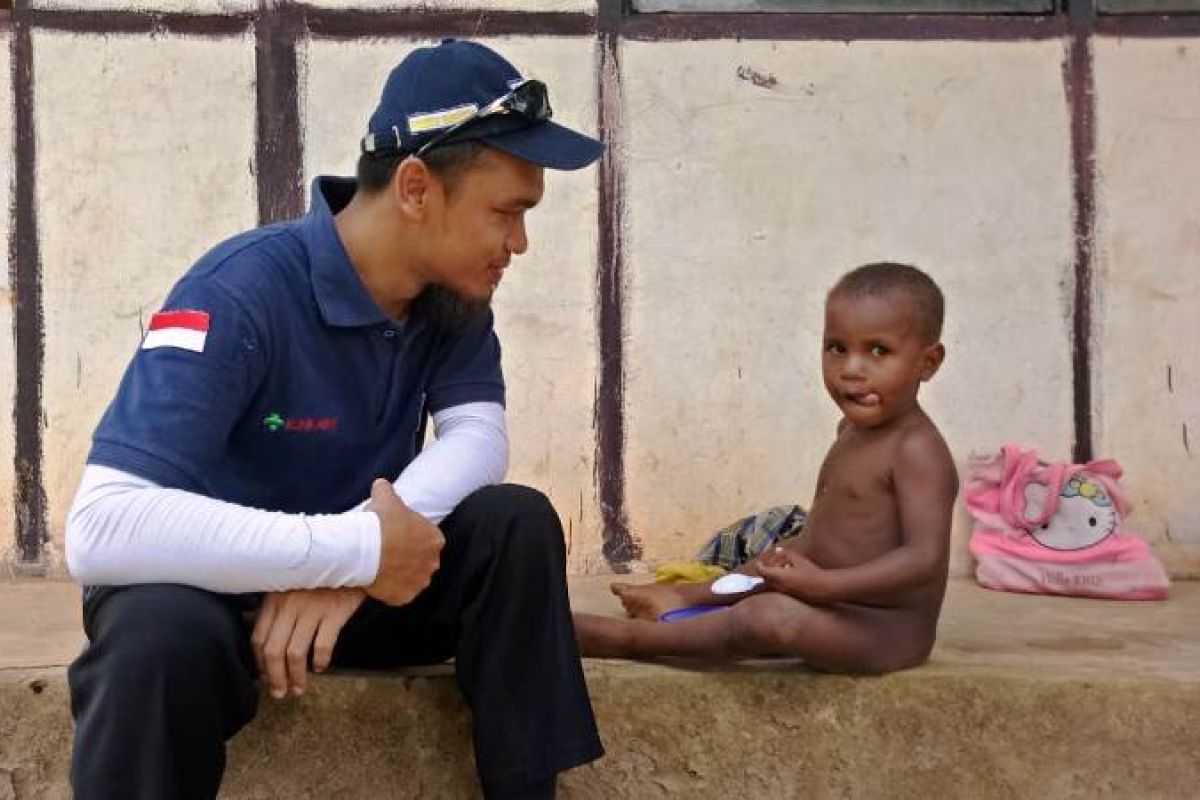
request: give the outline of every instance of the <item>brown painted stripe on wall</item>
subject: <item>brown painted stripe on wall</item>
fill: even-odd
[[[1155,38],[1200,37],[1200,13],[1189,14],[1161,15],[1101,16],[1095,20],[1094,31],[1100,35],[1136,38]]]
[[[1071,345],[1074,412],[1073,459],[1079,463],[1091,460],[1093,451],[1092,398],[1092,286],[1095,231],[1095,89],[1090,35],[1095,18],[1091,3],[1077,3],[1069,15],[1072,31],[1063,68],[1065,89],[1071,123],[1071,152],[1074,210],[1074,295]]]
[[[624,107],[617,27],[620,19],[620,0],[601,3],[601,30],[597,40],[598,130],[607,147],[599,168],[597,293],[598,309],[599,372],[595,399],[596,469],[603,527],[602,551],[609,564],[617,568],[641,556],[642,548],[630,531],[625,504],[625,371],[624,366],[625,168],[621,143],[624,126]]]
[[[793,40],[919,40],[1000,41],[1051,39],[1069,34],[1067,14],[1027,15],[981,14],[675,13],[667,14],[620,14],[612,27],[621,37],[642,41],[698,40],[727,38]],[[286,4],[272,7],[286,15],[302,15],[314,36],[341,39],[398,36],[426,37],[453,36],[583,36],[596,33],[596,17],[586,12],[532,12],[479,9],[403,9],[391,11],[315,8]],[[95,34],[113,33],[218,36],[240,34],[255,22],[251,12],[200,13],[113,9],[98,10],[37,8],[22,11],[32,28]],[[1200,13],[1162,14],[1101,15],[1091,23],[1097,34],[1139,37],[1200,37]],[[8,13],[0,2],[0,27]]]
[[[44,8],[19,11],[22,19],[33,28],[91,34],[174,34],[204,36],[227,36],[240,34],[251,26],[254,15],[248,12],[225,14],[202,14],[179,12],[164,12],[112,9],[98,10],[49,9]]]
[[[48,539],[47,508],[43,479],[43,439],[42,380],[44,364],[44,324],[35,185],[36,144],[34,120],[34,64],[30,25],[25,17],[24,2],[18,2],[11,20],[12,93],[14,115],[13,188],[9,242],[10,286],[15,300],[13,329],[16,366],[13,423],[15,428],[14,447],[14,500],[17,567],[32,573],[43,572],[45,565],[45,546]]]
[[[297,42],[304,22],[294,8],[279,8],[267,0],[261,0],[258,22],[255,27],[256,82],[256,175],[259,221],[264,224],[299,216],[304,211],[303,146],[298,93]]]
[[[1027,16],[992,16],[957,14],[833,14],[787,13],[753,14],[679,13],[675,14],[638,14],[625,16],[619,29],[622,37],[645,42],[681,40],[733,39],[790,41],[801,40],[849,41],[862,40],[934,41],[944,40],[992,42],[1052,39],[1066,35],[1069,29],[1063,15]]]
[[[318,38],[347,39],[390,37],[412,37],[417,38],[509,36],[582,36],[595,34],[597,18],[584,12],[532,12],[488,10],[484,9],[435,11],[427,9],[411,9],[387,11],[374,11],[347,9],[321,9],[308,7],[304,9],[308,29]]]

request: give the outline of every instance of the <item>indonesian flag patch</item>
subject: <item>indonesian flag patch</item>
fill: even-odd
[[[180,310],[155,313],[151,318],[148,331],[140,348],[146,350],[162,347],[172,347],[202,353],[210,325],[210,316],[208,312],[192,310]]]

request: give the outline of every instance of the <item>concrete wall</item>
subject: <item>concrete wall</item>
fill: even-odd
[[[941,283],[948,299],[947,363],[923,396],[960,460],[1008,441],[1036,444],[1051,458],[1069,457],[1075,422],[1072,358],[1076,197],[1071,169],[1072,111],[1064,84],[1065,37],[1029,41],[652,41],[643,36],[617,44],[611,153],[624,176],[619,236],[624,384],[624,516],[647,561],[686,558],[714,528],[765,505],[808,501],[837,417],[819,382],[819,341],[823,293],[841,272],[883,258],[918,263]],[[44,308],[43,469],[53,565],[61,563],[61,527],[93,430],[151,313],[179,273],[214,241],[257,222],[255,41],[253,32],[98,33],[33,29],[37,212]],[[1200,514],[1186,501],[1199,476],[1191,452],[1200,445],[1200,379],[1187,346],[1196,333],[1199,167],[1193,147],[1200,134],[1200,40],[1095,38],[1097,170],[1092,387],[1096,451],[1123,460],[1137,511],[1132,521],[1177,574],[1200,572]],[[573,570],[602,569],[601,465],[596,454],[600,320],[598,230],[601,177],[595,169],[548,176],[546,202],[530,217],[531,251],[514,264],[496,300],[510,390],[513,479],[545,488],[565,519]],[[351,171],[357,142],[387,70],[418,40],[391,33],[347,39],[300,36],[297,47],[303,176]],[[544,30],[483,39],[550,84],[558,117],[594,133],[599,115],[600,47],[596,37]],[[251,0],[40,0],[42,10],[165,11],[219,15],[257,9]],[[13,543],[12,425],[0,426],[0,553]],[[359,9],[458,11],[480,3],[322,0],[323,14]],[[590,0],[505,0],[486,9],[593,15]],[[953,569],[965,573],[967,518],[959,512]],[[12,151],[8,81],[0,110],[0,144]],[[13,369],[0,370],[3,418],[11,419]],[[0,336],[0,359],[19,368],[10,336]],[[12,331],[10,305],[2,304],[0,324]],[[86,146],[62,131],[86,131]]]
[[[1200,575],[1200,513],[1191,501],[1200,483],[1200,363],[1193,344],[1200,338],[1200,167],[1195,146],[1200,139],[1200,41],[1105,41],[1096,45],[1099,180],[1097,258],[1096,373],[1098,452],[1119,457],[1128,471],[1128,487],[1135,506],[1129,526],[1143,533],[1176,572]]]
[[[253,41],[245,38],[211,39],[35,33],[34,50],[38,64],[73,64],[71,70],[39,70],[35,96],[39,150],[37,180],[46,329],[44,469],[54,560],[60,557],[62,521],[72,497],[95,423],[106,407],[149,319],[183,269],[217,240],[256,224],[256,204],[252,171],[254,144]],[[75,137],[55,134],[70,130],[95,132],[85,149]],[[196,75],[205,75],[203,90],[197,91]]]
[[[13,405],[15,386],[15,362],[13,328],[13,309],[15,302],[8,268],[0,271],[0,557],[5,565],[15,560],[10,554],[15,542],[13,499],[14,450]],[[12,84],[6,80],[0,87],[0,152],[13,153],[13,127]],[[13,181],[13,161],[9,158],[0,160],[0,186],[4,187],[4,207],[10,207]],[[11,221],[9,214],[0,215],[0,242],[8,243]],[[0,46],[8,53],[11,39],[5,31],[0,37]],[[0,565],[0,576],[6,571]]]
[[[820,344],[824,292],[848,268],[875,260],[919,263],[942,285],[948,301],[947,361],[926,392],[927,407],[959,456],[1011,440],[1039,443],[1051,453],[1067,454],[1072,430],[1068,293],[1059,288],[1069,276],[1072,245],[1068,123],[1060,74],[1061,42],[985,45],[958,43],[631,43],[626,49],[629,161],[629,507],[634,530],[643,535],[649,558],[671,558],[687,553],[706,530],[761,506],[810,501],[822,456],[832,440],[838,416],[821,383]],[[774,80],[767,88],[739,76],[739,70]],[[961,524],[956,557],[965,555]]]

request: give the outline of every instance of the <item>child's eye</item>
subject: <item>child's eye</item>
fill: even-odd
[[[832,354],[841,355],[845,353],[845,347],[840,344],[834,343],[826,346],[826,351]]]
[[[887,348],[881,345],[874,345],[871,349],[871,354],[876,357],[881,357],[887,355],[889,351]]]

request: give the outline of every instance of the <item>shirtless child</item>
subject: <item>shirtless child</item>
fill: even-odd
[[[820,471],[815,496],[803,535],[784,541],[737,571],[764,579],[761,585],[739,594],[715,594],[708,583],[664,585],[613,585],[631,619],[575,613],[575,627],[583,656],[642,659],[657,656],[734,659],[765,655],[796,655],[815,668],[834,672],[881,673],[915,666],[926,660],[932,648],[946,584],[952,511],[958,488],[957,473],[947,445],[916,399],[920,384],[934,376],[945,356],[940,339],[944,298],[933,280],[914,267],[882,262],[861,267],[843,276],[827,296],[822,362],[824,385],[844,416]],[[658,622],[664,612],[692,605],[719,605],[727,608],[673,622]]]

